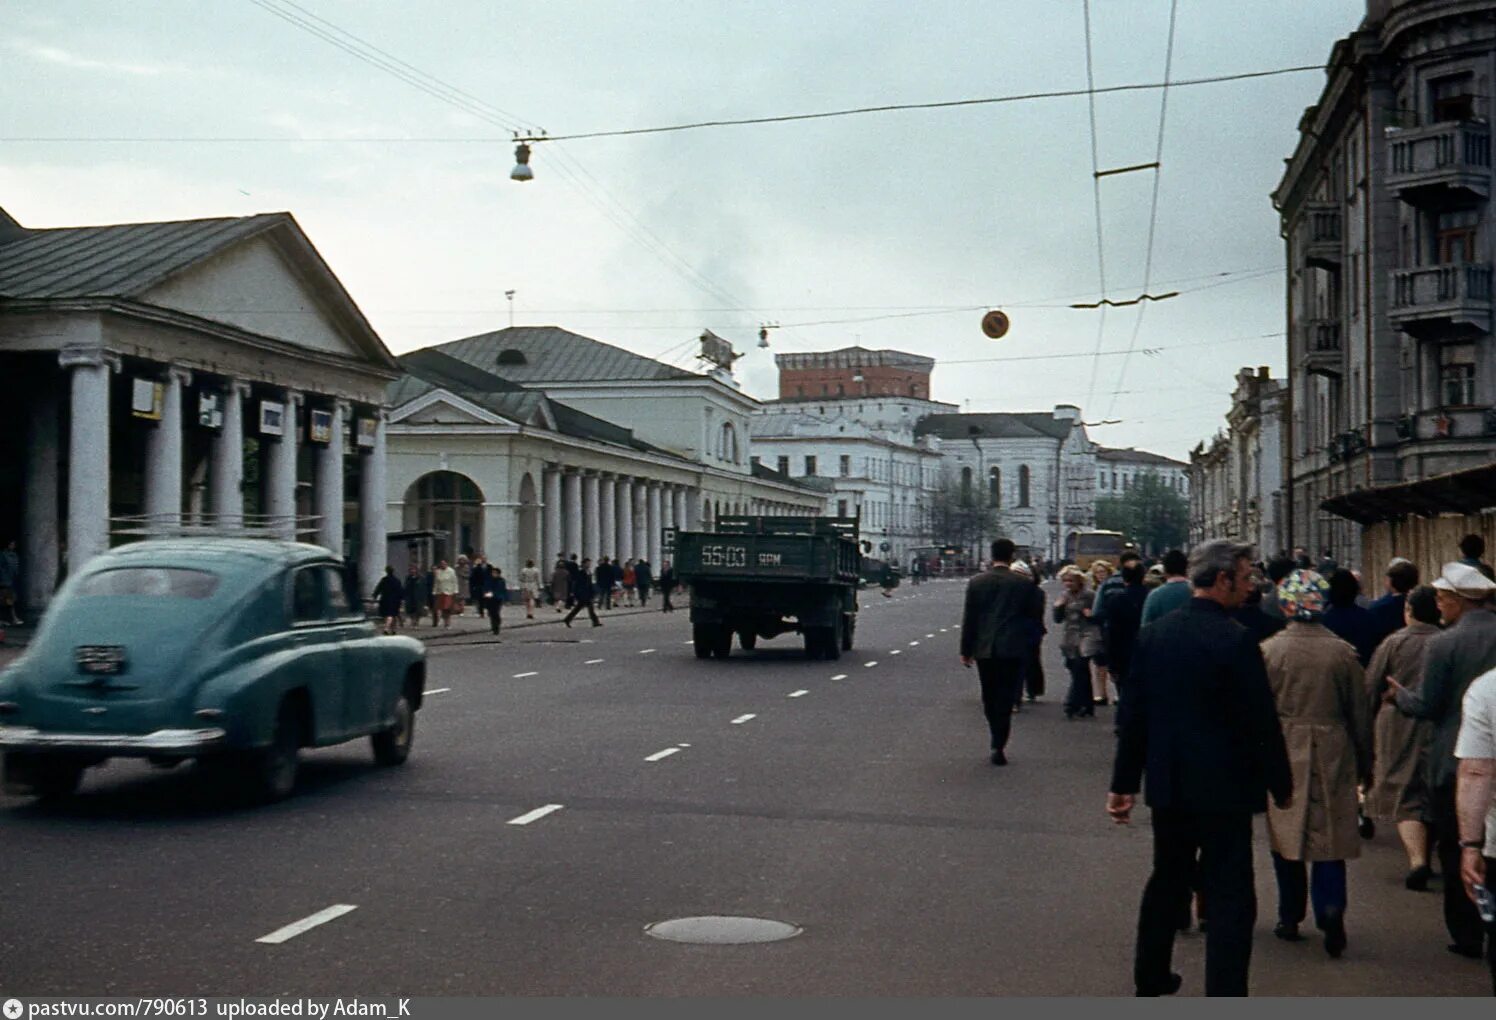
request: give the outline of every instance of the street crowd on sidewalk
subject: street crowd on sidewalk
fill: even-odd
[[[991,568],[969,582],[959,656],[979,677],[994,765],[1005,766],[1013,716],[1045,693],[1039,652],[1049,623],[1054,623],[1069,682],[1062,705],[1067,720],[1095,719],[1097,709],[1115,707],[1116,756],[1106,808],[1114,823],[1129,824],[1140,791],[1150,809],[1155,852],[1139,915],[1133,982],[1138,995],[1170,995],[1183,985],[1171,965],[1175,936],[1197,924],[1206,937],[1205,988],[1207,995],[1246,995],[1257,905],[1252,864],[1253,815],[1265,813],[1278,896],[1274,936],[1288,942],[1306,941],[1300,929],[1311,913],[1327,956],[1339,959],[1347,950],[1348,868],[1380,822],[1392,823],[1409,860],[1405,888],[1421,894],[1438,878],[1451,954],[1488,963],[1496,987],[1496,685],[1496,580],[1479,535],[1462,539],[1459,554],[1427,585],[1411,561],[1397,556],[1386,567],[1382,594],[1366,596],[1357,573],[1339,567],[1329,550],[1314,564],[1303,549],[1258,562],[1251,547],[1223,540],[1167,552],[1152,566],[1131,550],[1120,555],[1117,571],[1106,560],[1058,568],[1061,591],[1051,605],[1040,586],[1044,573],[1019,560],[1007,538],[993,543]]]
[[[604,626],[597,612],[648,606],[651,594],[657,594],[662,612],[673,612],[672,596],[678,587],[670,561],[666,561],[657,577],[647,559],[629,559],[620,563],[603,556],[596,566],[575,554],[558,558],[547,580],[532,559],[519,571],[516,587],[512,588],[502,569],[479,553],[459,555],[453,564],[442,558],[427,566],[413,562],[402,580],[391,565],[370,593],[386,634],[418,627],[429,618],[431,628],[450,629],[453,617],[462,617],[470,604],[480,619],[487,618],[492,636],[500,635],[505,604],[522,602],[526,619],[536,620],[536,612],[552,607],[568,628],[577,615],[585,611],[594,627]]]

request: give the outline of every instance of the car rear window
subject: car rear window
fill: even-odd
[[[219,576],[207,571],[180,568],[146,567],[129,567],[103,571],[83,579],[77,593],[81,596],[151,596],[203,600],[212,596],[219,584]]]

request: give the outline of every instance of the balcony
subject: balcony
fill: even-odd
[[[1308,373],[1339,377],[1343,373],[1342,338],[1341,322],[1334,319],[1309,319],[1301,325],[1302,342],[1301,367]]]
[[[1388,128],[1387,134],[1390,150],[1387,184],[1403,201],[1421,208],[1437,209],[1469,204],[1489,198],[1492,169],[1490,127],[1484,123],[1463,120],[1408,128]]]
[[[1341,267],[1342,210],[1336,202],[1313,201],[1306,203],[1299,219],[1297,234],[1297,248],[1308,265],[1330,270],[1337,270]]]
[[[1428,336],[1464,330],[1489,331],[1491,327],[1492,297],[1492,265],[1471,263],[1434,266],[1392,271],[1392,297],[1388,312],[1391,325],[1415,336]]]

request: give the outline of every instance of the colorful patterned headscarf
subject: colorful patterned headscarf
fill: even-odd
[[[1278,600],[1285,615],[1300,621],[1316,621],[1323,615],[1328,600],[1329,584],[1319,573],[1308,569],[1299,569],[1291,572],[1278,584]]]

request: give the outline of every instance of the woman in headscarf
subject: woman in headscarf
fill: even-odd
[[[1359,857],[1358,786],[1371,772],[1370,715],[1363,672],[1354,648],[1323,626],[1330,585],[1318,572],[1300,569],[1289,573],[1278,586],[1278,599],[1289,622],[1284,630],[1263,643],[1262,650],[1292,766],[1294,795],[1286,808],[1269,805],[1267,818],[1279,895],[1278,922],[1273,934],[1287,941],[1300,941],[1299,927],[1312,900],[1316,926],[1325,933],[1325,951],[1332,957],[1340,957],[1347,944],[1344,920],[1347,903],[1346,860]]]
[[[1428,854],[1428,828],[1423,820],[1429,799],[1423,761],[1434,729],[1431,722],[1408,717],[1383,701],[1390,679],[1413,691],[1421,684],[1427,639],[1438,633],[1439,612],[1435,588],[1425,585],[1413,589],[1405,598],[1403,608],[1404,627],[1385,638],[1373,654],[1366,676],[1370,711],[1373,715],[1374,775],[1364,801],[1367,817],[1394,821],[1408,857],[1410,869],[1404,883],[1409,890],[1426,891],[1431,873]]]

